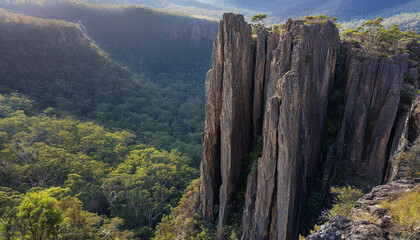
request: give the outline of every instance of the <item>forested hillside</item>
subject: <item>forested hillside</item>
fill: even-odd
[[[197,170],[189,167],[192,160],[176,150],[167,152],[143,145],[136,145],[134,141],[136,136],[126,131],[108,132],[102,127],[91,122],[81,122],[72,117],[57,117],[48,109],[36,113],[35,103],[23,95],[14,93],[9,95],[0,95],[0,203],[2,207],[0,213],[0,238],[31,236],[35,239],[51,239],[55,237],[62,239],[129,239],[135,238],[146,239],[153,235],[153,228],[163,215],[169,213],[171,207],[176,205],[184,189],[193,178],[197,177]]]
[[[73,115],[101,123],[110,128],[129,129],[137,135],[136,141],[169,150],[175,148],[187,153],[194,159],[197,166],[200,158],[200,145],[203,122],[204,91],[203,80],[209,60],[199,60],[205,56],[209,58],[210,54],[205,52],[208,35],[202,41],[187,34],[179,35],[180,39],[175,39],[173,43],[168,37],[172,34],[176,38],[182,29],[174,29],[169,26],[160,33],[144,26],[153,24],[133,20],[123,30],[124,22],[110,24],[117,18],[107,17],[114,11],[116,17],[125,15],[118,10],[91,10],[84,15],[88,19],[86,24],[73,24],[62,21],[54,21],[1,12],[0,34],[2,35],[0,49],[0,66],[2,70],[1,93],[16,91],[28,94],[43,108],[52,107],[61,115]],[[103,42],[113,54],[107,55],[95,45],[89,34],[91,28],[95,36]],[[115,62],[111,57],[119,58],[135,70],[133,71]],[[187,17],[180,22],[180,28],[190,28],[181,23],[192,26]],[[154,15],[154,11],[140,8],[134,8],[153,15],[148,20],[159,17]],[[196,40],[201,52],[195,53],[195,47],[191,43]],[[153,50],[161,46],[170,46],[159,51],[153,56]],[[171,58],[170,47],[178,57]],[[132,13],[132,17],[143,16],[139,13]],[[68,16],[77,16],[76,12],[69,12]],[[148,62],[144,56],[151,56]],[[153,40],[148,40],[147,32]],[[114,31],[106,31],[108,27]],[[196,62],[191,63],[189,57]]]
[[[218,26],[216,22],[210,22],[205,20],[188,17],[142,7],[132,6],[117,6],[113,7],[97,6],[77,1],[61,1],[57,0],[45,1],[15,1],[8,3],[2,0],[0,6],[14,11],[37,17],[51,19],[59,19],[82,24],[83,28],[92,39],[113,58],[128,65],[132,69],[140,73],[146,73],[153,76],[153,81],[166,84],[175,82],[187,84],[193,88],[200,82],[202,86],[202,79],[210,63],[210,55],[213,39],[216,34]]]

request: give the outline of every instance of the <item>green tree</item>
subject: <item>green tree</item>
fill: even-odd
[[[267,18],[267,14],[256,14],[258,15],[254,15],[251,19],[251,22],[253,22],[252,26],[255,28],[265,27],[264,22],[264,20]]]
[[[51,197],[44,193],[29,193],[25,198],[18,208],[18,212],[17,217],[22,234],[26,238],[34,240],[51,239],[56,239],[58,236],[60,225],[63,220],[62,216],[59,210],[55,207],[57,203],[56,199]]]
[[[342,35],[344,39],[356,45],[363,47],[365,51],[372,54],[391,55],[395,53],[400,53],[409,51],[408,45],[412,44],[416,45],[420,44],[420,36],[418,32],[413,29],[410,29],[403,31],[395,24],[389,29],[384,28],[382,24],[383,20],[380,16],[373,20],[369,20],[365,22],[360,26],[355,29],[345,29]],[[414,55],[419,53],[411,52]],[[411,56],[412,58],[417,56]]]

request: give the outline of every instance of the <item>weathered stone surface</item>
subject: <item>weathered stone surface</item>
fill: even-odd
[[[255,209],[255,202],[257,190],[257,171],[253,171],[257,167],[255,161],[251,167],[251,171],[248,176],[247,181],[247,188],[245,196],[245,201],[241,224],[242,228],[242,233],[241,240],[245,240],[250,239],[252,227],[252,222]]]
[[[374,187],[370,193],[365,195],[357,201],[355,207],[351,209],[348,219],[338,216],[333,217],[327,224],[322,225],[318,231],[305,238],[309,240],[317,240],[342,239],[349,240],[374,239],[378,240],[387,239],[398,239],[398,237],[393,230],[395,220],[388,214],[387,210],[381,207],[381,203],[387,200],[392,201],[394,200],[403,194],[411,191],[420,185],[420,179],[413,180],[400,180],[384,185]],[[370,215],[370,221],[363,218]],[[376,218],[377,222],[371,222]],[[417,239],[415,237],[411,239]]]
[[[221,145],[221,170],[222,182],[219,198],[220,203],[219,210],[219,227],[229,223],[229,213],[225,210],[231,202],[233,194],[237,191],[239,177],[242,170],[242,155],[248,151],[252,142],[252,91],[253,52],[251,47],[252,39],[251,26],[246,23],[243,16],[231,13],[229,14],[224,14],[223,20],[224,42],[224,65],[223,80],[222,109],[220,117]]]
[[[273,59],[273,53],[275,49],[277,49],[279,42],[279,37],[276,33],[272,33],[267,36],[267,42],[266,47],[267,45],[267,50],[265,70],[264,92],[264,98],[263,105],[265,108],[268,99],[267,94],[269,91],[273,92],[267,88],[270,81],[271,73],[271,62]]]
[[[387,239],[385,232],[378,226],[377,225],[365,220],[366,221],[355,220],[357,221],[352,221],[346,225],[346,229],[342,235],[342,239],[351,240],[359,240],[363,239],[376,240],[383,240]]]
[[[397,150],[391,158],[390,161],[390,175],[388,181],[394,181],[399,179],[404,178],[409,170],[410,165],[410,161],[417,161],[417,166],[420,166],[420,160],[418,156],[414,153],[416,149],[420,148],[420,96],[415,96],[417,97],[413,100],[411,109],[406,120],[404,130],[398,146]]]
[[[253,135],[255,140],[260,133],[261,129],[263,115],[264,93],[264,87],[266,66],[267,44],[267,38],[268,32],[263,28],[257,28],[257,38],[255,58],[254,84],[253,103]]]
[[[252,228],[252,238],[261,239],[265,239],[269,236],[269,231],[271,214],[275,198],[276,184],[277,153],[278,151],[277,144],[278,130],[277,130],[279,115],[279,108],[281,104],[281,100],[277,97],[273,97],[268,101],[265,116],[263,135],[263,148],[262,157],[258,162],[258,179],[257,194],[255,208],[255,215]]]
[[[225,210],[231,202],[233,194],[237,191],[239,177],[242,170],[242,155],[248,151],[252,141],[252,84],[254,51],[251,46],[252,40],[251,27],[244,20],[244,16],[226,13],[220,23],[220,29],[214,43],[212,69],[208,74],[206,81],[206,112],[205,127],[203,135],[203,159],[201,167],[201,184],[200,189],[203,214],[208,221],[214,221],[214,207],[219,204],[219,229],[229,222],[229,212]]]
[[[388,215],[387,210],[381,207],[381,203],[387,200],[392,201],[394,200],[403,194],[409,192],[420,185],[420,179],[410,180],[403,180],[395,181],[385,185],[381,185],[373,188],[371,192],[359,199],[351,210],[349,216],[350,219],[357,219],[347,226],[342,238],[351,240],[356,239],[388,239],[388,235],[392,233],[392,221],[390,216]],[[359,218],[366,215],[371,216],[375,219],[377,219],[376,224]]]
[[[375,57],[369,57],[362,62],[359,61],[356,53],[347,67],[345,93],[345,108],[341,127],[337,139],[337,156],[339,161],[349,161],[355,164],[359,170],[357,178],[362,176],[373,185],[380,184],[385,173],[387,160],[388,146],[396,115],[398,108],[400,97],[400,91],[403,84],[403,79],[408,67],[408,54],[396,56],[393,59],[387,58],[381,60]]]
[[[334,71],[337,47],[339,38],[337,28],[331,23],[306,25],[301,21],[288,21],[286,28],[287,32],[280,37],[278,47],[273,53],[271,64],[271,75],[267,88],[267,103],[265,112],[263,136],[264,140],[262,157],[258,167],[258,182],[255,217],[253,224],[253,239],[294,239],[298,236],[303,208],[303,202],[318,167],[321,147],[323,129],[325,124],[330,76]]]
[[[330,78],[334,70],[339,38],[337,29],[333,23],[305,25],[298,21],[287,23],[287,28],[293,39],[292,46],[290,69],[283,75],[280,86],[280,94],[282,101],[279,114],[278,131],[277,188],[277,225],[278,239],[297,239],[300,226],[303,209],[303,205],[307,192],[311,187],[317,169],[319,168],[322,138],[326,116]]]
[[[305,238],[307,240],[340,240],[342,239],[342,235],[345,229],[345,225],[349,223],[351,221],[339,215],[337,215],[330,219],[328,223],[321,226],[320,226],[319,230]]]
[[[213,68],[209,71],[206,81],[206,119],[203,137],[203,159],[201,167],[201,181],[200,194],[202,211],[207,221],[214,222],[218,219],[218,238],[223,240],[229,233],[231,216],[242,168],[242,158],[250,149],[252,141],[259,135],[263,134],[263,152],[258,162],[257,173],[249,174],[242,219],[241,239],[296,239],[301,229],[304,204],[321,164],[321,149],[326,119],[329,92],[332,88],[332,77],[335,72],[339,42],[338,30],[331,21],[306,24],[300,20],[286,22],[285,33],[280,36],[258,29],[255,49],[252,45],[251,29],[242,16],[230,13],[224,15],[219,32],[215,40],[213,54]],[[404,76],[418,76],[415,71],[408,72],[408,56],[404,54],[382,59],[370,56],[361,61],[358,54],[348,43],[341,43],[338,73],[343,71],[345,108],[337,112],[343,115],[334,151],[330,149],[325,166],[322,192],[326,197],[329,187],[329,181],[334,173],[334,152],[338,161],[350,161],[358,168],[358,174],[349,182],[362,178],[370,181],[371,186],[380,184],[385,176],[389,155],[398,144],[399,135],[407,136],[411,145],[419,136],[417,120],[405,121],[403,116],[396,118]],[[350,221],[346,229],[330,237],[357,236],[370,232],[372,239],[386,237],[387,232],[381,232],[387,219],[381,218],[382,225],[361,221]],[[337,219],[330,227],[340,229],[344,219]],[[400,149],[408,147],[400,142]],[[330,229],[324,229],[327,236]]]
[[[410,191],[420,184],[420,179],[408,180],[404,179],[402,180],[395,181],[385,185],[380,185],[373,188],[371,192],[365,195],[357,201],[354,207],[350,210],[349,218],[355,218],[362,213],[368,213],[381,217],[383,216],[383,212],[377,210],[382,201],[389,200],[391,201],[402,195],[402,194]]]
[[[213,68],[207,73],[205,89],[206,87],[206,94],[205,129],[202,137],[203,145],[203,157],[200,169],[201,174],[200,175],[201,180],[200,189],[200,194],[203,214],[206,220],[211,222],[214,221],[214,215],[213,210],[215,205],[218,205],[219,189],[221,184],[220,163],[220,115],[222,107],[222,98],[224,62],[224,32],[220,31],[214,41],[212,57],[212,64]],[[221,22],[220,27],[223,27],[223,22]]]

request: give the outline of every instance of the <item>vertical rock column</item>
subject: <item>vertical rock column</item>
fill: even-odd
[[[202,137],[203,145],[203,157],[200,169],[201,174],[200,175],[200,196],[203,214],[206,220],[210,222],[214,222],[214,206],[218,205],[219,191],[221,183],[220,162],[220,115],[222,107],[223,74],[224,64],[224,32],[220,30],[214,41],[212,57],[212,64],[213,68],[207,73],[205,85],[206,96],[205,113],[205,129]],[[223,29],[223,20],[220,23],[220,29]]]
[[[403,84],[403,79],[408,67],[408,54],[396,56],[393,58],[378,59],[377,57],[370,57],[362,61],[358,59],[358,53],[353,53],[353,57],[350,61],[346,71],[345,102],[345,107],[341,127],[338,134],[336,143],[338,160],[351,162],[356,167],[358,171],[353,181],[361,180],[369,182],[371,186],[377,185],[381,183],[386,168],[388,148],[390,138],[397,112],[400,99],[400,91]]]
[[[266,66],[267,44],[267,38],[268,32],[263,28],[257,28],[257,41],[255,57],[254,85],[253,100],[253,136],[255,140],[261,133],[263,118],[264,94],[264,90],[265,74]]]
[[[248,151],[252,141],[252,82],[253,56],[251,27],[244,20],[243,16],[228,13],[223,16],[218,34],[214,43],[212,68],[207,75],[206,84],[206,112],[205,127],[203,135],[203,158],[201,166],[201,180],[200,193],[203,213],[207,221],[215,221],[214,210],[215,205],[219,205],[219,228],[227,223],[230,215],[228,208],[237,189],[239,176],[242,170],[242,159],[244,152]]]
[[[220,118],[221,138],[221,168],[222,184],[220,189],[219,224],[219,228],[228,223],[230,214],[228,207],[232,200],[232,196],[237,191],[239,177],[242,170],[242,158],[244,153],[248,151],[252,142],[252,124],[251,120],[252,108],[252,80],[253,60],[252,39],[251,26],[246,23],[242,15],[228,14],[224,14],[223,24],[224,40],[224,63],[223,82],[222,109]]]
[[[267,88],[267,103],[264,118],[264,128],[263,132],[264,140],[262,158],[258,163],[258,178],[252,239],[297,239],[302,219],[304,201],[310,188],[319,165],[322,139],[326,117],[326,109],[328,102],[328,93],[331,76],[334,71],[337,54],[337,48],[339,39],[338,30],[332,22],[307,24],[302,21],[288,21],[286,27],[286,33],[281,36],[278,47],[273,53],[273,59],[271,63],[271,75]]]

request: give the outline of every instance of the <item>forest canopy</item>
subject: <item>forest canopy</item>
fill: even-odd
[[[119,231],[130,236],[134,230],[136,237],[151,237],[154,227],[165,214],[169,214],[171,208],[175,206],[190,181],[198,176],[198,171],[190,167],[191,159],[175,150],[169,152],[133,143],[134,135],[126,131],[108,132],[102,127],[90,122],[81,122],[70,117],[59,118],[51,114],[48,109],[40,113],[30,113],[34,102],[19,93],[9,95],[0,95],[1,114],[0,119],[0,176],[1,188],[0,201],[7,206],[0,211],[0,234],[18,236],[32,235],[34,239],[44,239],[40,237],[73,234],[76,230],[93,237],[104,233],[101,229],[107,227]],[[36,214],[49,214],[45,223],[41,222],[46,217],[24,217]],[[34,221],[40,225],[40,229],[31,229],[31,223],[26,221]],[[74,226],[77,222],[85,228]],[[38,213],[39,208],[45,209]],[[66,230],[57,231],[62,228]]]

